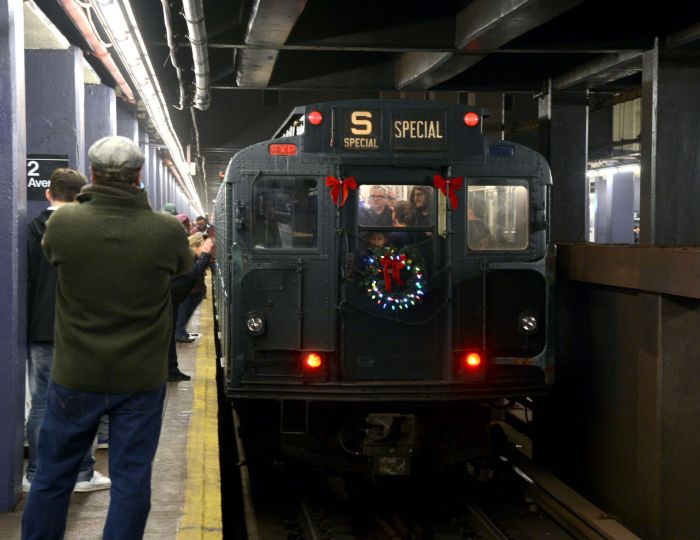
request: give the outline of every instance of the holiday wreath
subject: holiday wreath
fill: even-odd
[[[419,303],[424,295],[423,286],[424,288],[422,263],[418,254],[404,248],[399,249],[389,246],[381,248],[373,248],[370,254],[365,257],[364,284],[368,296],[382,309],[400,310],[409,309]]]

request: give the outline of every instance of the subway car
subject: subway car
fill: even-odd
[[[491,407],[506,400],[546,395],[554,379],[553,311],[554,250],[549,241],[548,212],[552,181],[549,165],[540,154],[522,145],[483,136],[483,110],[457,104],[395,100],[355,100],[311,104],[296,108],[274,138],[246,147],[230,160],[215,203],[217,266],[214,290],[225,391],[251,438],[264,438],[266,448],[325,467],[390,475],[410,474],[418,467],[446,467],[488,455]]]

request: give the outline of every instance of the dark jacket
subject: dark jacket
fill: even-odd
[[[171,293],[174,302],[178,304],[182,302],[191,293],[193,288],[201,282],[203,283],[204,274],[210,262],[211,258],[210,254],[203,252],[201,257],[195,259],[195,264],[189,271],[174,278],[171,283]],[[206,292],[206,286],[204,285],[203,292]]]
[[[73,390],[108,393],[133,393],[156,389],[167,380],[167,356],[172,326],[170,287],[171,278],[190,269],[193,261],[184,229],[171,215],[152,212],[145,193],[117,195],[88,191],[80,194],[77,199],[80,204],[68,206],[53,214],[47,225],[42,245],[46,256],[58,269],[53,373],[52,380]]]
[[[28,341],[53,342],[54,328],[55,295],[57,280],[57,271],[46,258],[41,247],[41,241],[46,228],[46,222],[54,211],[46,209],[28,224],[27,248],[28,260],[28,288],[27,321]]]
[[[378,214],[369,208],[360,208],[359,224],[362,226],[381,226],[392,227],[392,218],[393,214],[390,207],[386,206],[382,212]]]

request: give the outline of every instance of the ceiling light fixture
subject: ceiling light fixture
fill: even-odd
[[[604,177],[611,176],[617,173],[632,172],[636,176],[640,176],[640,165],[636,164],[627,164],[629,165],[624,165],[608,167],[604,167],[588,170],[585,175],[589,178]]]
[[[122,62],[141,98],[151,121],[169,151],[179,177],[179,182],[199,213],[203,213],[200,200],[191,177],[188,165],[183,156],[183,151],[172,124],[163,95],[128,0],[88,0]]]

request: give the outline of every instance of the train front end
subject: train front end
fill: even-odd
[[[378,474],[408,474],[418,461],[446,465],[483,456],[488,449],[489,405],[503,400],[545,395],[553,379],[552,318],[553,251],[548,245],[547,208],[551,179],[545,159],[528,148],[502,141],[491,141],[481,136],[480,112],[456,105],[395,101],[316,104],[298,110],[305,131],[246,148],[231,161],[217,201],[219,267],[216,278],[216,294],[227,394],[242,413],[266,416],[285,453],[337,468],[368,469]]]

